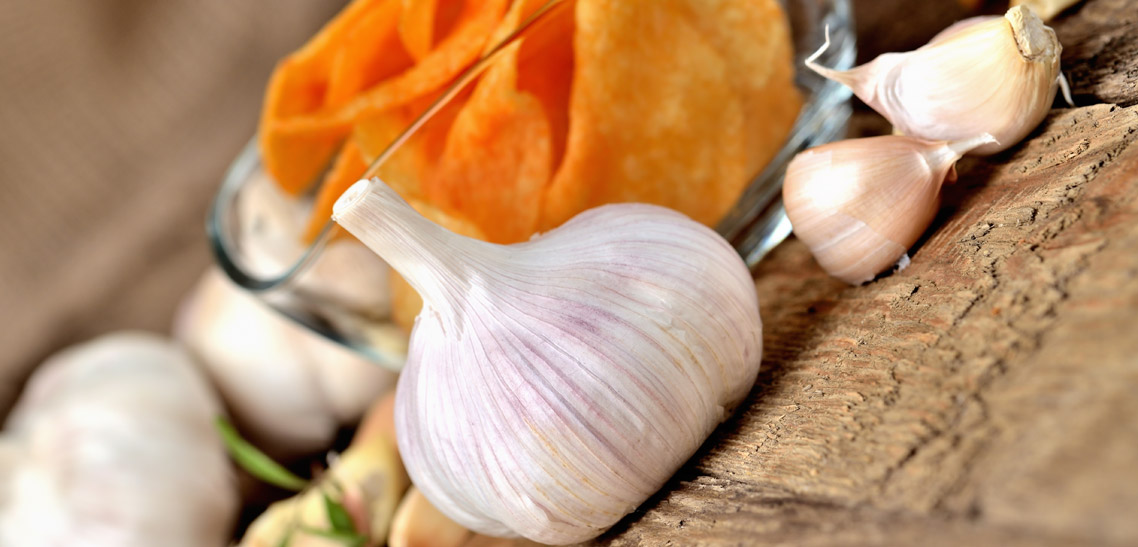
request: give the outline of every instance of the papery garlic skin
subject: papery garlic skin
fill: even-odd
[[[783,188],[783,202],[795,235],[807,245],[820,265],[831,275],[851,284],[864,283],[894,265],[918,239],[931,223],[939,207],[941,185],[963,153],[993,142],[989,134],[952,143],[928,141],[902,136],[886,136],[840,141],[807,150],[797,155],[788,165]]]
[[[106,336],[56,354],[37,369],[6,424],[5,442],[18,444],[21,451],[16,464],[8,470],[8,485],[0,506],[0,546],[81,545],[95,547],[195,547],[227,544],[238,508],[238,492],[232,469],[212,422],[222,410],[208,385],[182,350],[171,342],[149,334],[125,333]]]
[[[824,76],[849,86],[856,95],[891,122],[899,133],[931,140],[958,141],[986,133],[991,134],[996,141],[977,148],[970,153],[981,155],[997,153],[1019,142],[1043,120],[1053,103],[1059,85],[1061,46],[1054,32],[1025,6],[1009,9],[1004,17],[970,20],[939,35],[927,45],[912,52],[884,54],[867,64],[845,71],[837,71],[816,65],[810,58],[806,65]]]
[[[413,330],[408,360],[397,387],[396,420],[400,450],[413,482],[438,509],[464,527],[492,536],[521,536],[547,544],[567,544],[598,536],[660,488],[750,390],[761,362],[761,326],[754,283],[740,257],[717,233],[673,211],[651,205],[621,204],[595,208],[526,243],[499,246],[455,235],[415,214],[390,188],[375,179],[356,183],[338,201],[333,218],[391,263],[420,293],[426,302]]]
[[[1081,0],[1011,0],[1011,6],[1018,6],[1022,5],[1031,8],[1033,12],[1037,14],[1045,21],[1050,20],[1072,6],[1078,3]]]
[[[300,326],[234,284],[219,270],[211,267],[183,303],[175,323],[174,334],[198,359],[225,400],[243,433],[259,447],[277,457],[288,457],[327,449],[340,426],[357,421],[373,401],[395,383],[396,374],[380,367],[358,354]]]

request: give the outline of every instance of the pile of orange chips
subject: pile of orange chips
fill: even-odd
[[[552,229],[582,211],[608,202],[650,202],[673,208],[712,226],[730,210],[748,183],[777,152],[796,118],[802,100],[793,83],[792,48],[787,18],[776,0],[512,0],[354,0],[307,44],[280,62],[268,87],[259,133],[263,166],[285,191],[298,196],[314,191],[316,202],[308,234],[313,237],[329,218],[333,202],[466,69],[505,40],[536,12],[544,14],[499,54],[492,65],[379,166],[376,174],[414,204],[482,239],[504,244],[528,239],[533,233]]]

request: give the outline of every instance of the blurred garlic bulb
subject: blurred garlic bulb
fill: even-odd
[[[326,449],[340,426],[358,420],[373,401],[394,384],[396,374],[383,369],[356,353],[304,329],[235,285],[218,270],[210,268],[183,304],[175,325],[175,334],[203,364],[243,432],[257,446],[280,458]]]
[[[425,303],[412,332],[410,352],[397,390],[396,421],[400,451],[413,482],[441,512],[468,529],[494,536],[523,536],[542,543],[565,544],[596,537],[660,488],[750,390],[761,360],[761,325],[754,283],[740,257],[718,234],[672,210],[641,204],[608,205],[584,212],[560,227],[524,243],[504,247],[456,235],[422,217],[385,184],[376,179],[351,186],[335,205],[334,219],[385,259],[420,293]]]
[[[388,533],[397,505],[410,484],[400,460],[396,444],[393,417],[394,396],[387,396],[376,402],[361,425],[347,450],[337,458],[314,486],[291,498],[275,503],[254,521],[243,537],[239,547],[320,547],[346,544],[332,540],[311,531],[326,532],[332,528],[324,496],[328,495],[344,507],[358,536],[369,546],[382,544]]]
[[[976,154],[993,154],[1018,143],[1042,121],[1053,103],[1059,83],[1061,46],[1054,32],[1025,6],[1011,8],[1004,17],[971,21],[953,28],[925,46],[912,52],[884,54],[867,64],[845,71],[837,71],[817,65],[814,60],[828,45],[805,61],[808,67],[825,77],[848,85],[858,97],[890,121],[900,133],[930,140],[958,141],[987,133],[996,139],[970,152]]]
[[[84,545],[93,547],[218,546],[227,544],[238,508],[237,489],[226,453],[211,424],[221,409],[205,381],[184,352],[170,342],[146,333],[112,334],[61,352],[45,362],[35,373],[6,425],[7,452],[20,454],[11,460],[6,493],[0,500],[0,546]]]
[[[887,136],[839,141],[807,150],[797,155],[788,165],[783,188],[783,201],[796,236],[807,245],[820,265],[831,275],[851,284],[862,284],[897,263],[931,223],[938,209],[942,182],[949,176],[955,176],[954,165],[964,153],[994,141],[986,134],[959,142],[935,142],[901,136]]]

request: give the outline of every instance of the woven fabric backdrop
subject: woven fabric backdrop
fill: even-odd
[[[35,365],[57,348],[108,331],[130,328],[167,332],[177,303],[210,262],[203,228],[206,209],[226,167],[255,130],[264,85],[276,60],[299,45],[344,4],[339,0],[98,0],[13,0],[0,5],[0,416],[6,413],[20,385]]]

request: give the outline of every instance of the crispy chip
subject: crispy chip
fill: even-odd
[[[437,170],[424,180],[424,195],[431,202],[449,213],[461,214],[480,227],[490,242],[511,243],[527,239],[535,231],[542,193],[551,173],[551,142],[550,127],[540,101],[531,94],[517,90],[517,59],[519,47],[515,45],[501,55],[483,76],[451,128]]]
[[[437,0],[402,0],[403,12],[398,25],[398,31],[404,47],[417,62],[426,56],[431,49],[434,36],[434,23]]]
[[[306,229],[305,236],[308,241],[314,240],[329,220],[333,205],[345,189],[362,177],[367,166],[358,147],[355,142],[349,140],[342,148],[328,173],[326,174],[319,193],[314,204],[314,210],[321,213],[312,216]]]
[[[278,120],[305,115],[318,111],[324,106],[334,57],[339,47],[368,13],[380,8],[391,0],[355,0],[333,19],[315,36],[300,49],[283,59],[275,69],[269,83],[262,112],[259,142],[265,167],[283,189],[293,194],[303,192],[326,166],[331,156],[340,144],[340,138],[335,136],[318,136],[308,139],[283,139],[269,128]]]
[[[324,135],[345,136],[355,119],[361,114],[385,110],[406,104],[444,86],[477,58],[490,33],[502,16],[507,0],[481,0],[468,2],[454,30],[445,40],[418,63],[400,75],[382,82],[335,110],[281,121],[272,128],[286,135]]]
[[[333,109],[344,105],[362,91],[381,81],[395,76],[409,68],[413,62],[410,54],[404,48],[397,29],[401,9],[400,0],[385,0],[374,9],[367,11],[345,36],[333,59],[324,109]]]
[[[527,31],[519,53],[518,88],[537,97],[551,126],[552,146],[551,160],[554,171],[560,165],[564,152],[569,123],[569,99],[574,67],[573,36],[575,28],[574,17],[575,1],[565,1],[558,5],[529,31]],[[538,0],[530,0],[526,9],[536,9],[542,2]]]
[[[297,194],[305,191],[328,163],[350,131],[357,116],[403,106],[439,90],[476,59],[489,36],[505,12],[507,0],[468,0],[445,39],[413,66],[407,67],[409,58],[397,28],[401,2],[397,0],[355,0],[311,41],[279,64],[271,79],[260,127],[260,146],[265,168],[287,192]],[[440,11],[432,20],[436,31],[452,17],[441,8],[454,11],[453,2],[439,1]],[[379,14],[389,14],[390,20],[371,21],[381,28],[373,35],[361,21],[385,17]],[[338,68],[333,87],[333,68]]]
[[[674,0],[655,2],[647,10],[634,3],[599,0],[579,0],[576,7],[575,64],[565,157],[545,196],[539,229],[551,229],[584,210],[604,203],[636,201],[654,203],[681,210],[699,222],[713,225],[730,209],[752,177],[775,154],[796,118],[800,99],[793,85],[788,21],[775,0]]]

